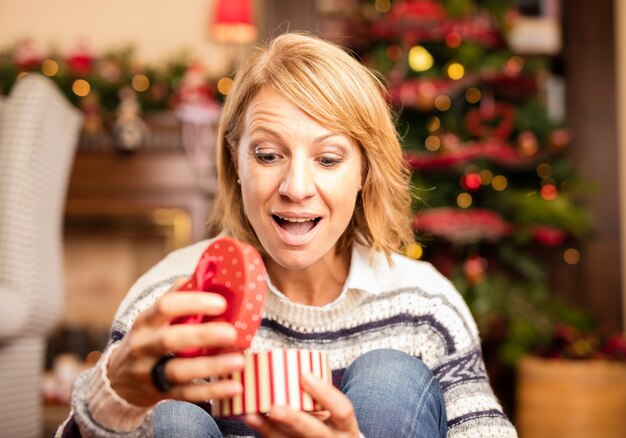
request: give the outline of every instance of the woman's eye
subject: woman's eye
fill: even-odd
[[[277,154],[271,153],[267,153],[255,152],[254,156],[257,161],[261,163],[270,164],[275,163],[278,159],[278,158]]]
[[[331,168],[337,166],[342,161],[340,158],[331,156],[322,156],[324,157],[320,157],[319,161],[322,166],[325,167]]]

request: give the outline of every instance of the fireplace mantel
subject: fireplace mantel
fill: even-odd
[[[182,149],[160,150],[141,150],[131,153],[122,153],[115,150],[86,151],[78,149],[70,178],[66,208],[66,217],[78,219],[85,217],[108,217],[112,218],[135,217],[151,217],[155,214],[163,216],[163,212],[185,212],[189,217],[189,241],[197,241],[206,236],[205,225],[213,197],[213,179],[207,178],[203,181],[197,176]],[[177,242],[183,244],[190,242]]]

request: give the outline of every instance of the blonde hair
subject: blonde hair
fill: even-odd
[[[246,110],[257,93],[264,87],[272,87],[325,127],[353,138],[359,145],[364,158],[363,183],[351,223],[339,240],[337,250],[341,251],[349,247],[354,239],[384,253],[389,260],[391,253],[412,242],[414,238],[410,214],[411,208],[410,175],[404,159],[390,110],[384,99],[385,87],[375,75],[340,47],[313,36],[289,33],[277,37],[266,45],[259,47],[240,65],[230,92],[225,102],[218,132],[217,147],[217,165],[218,175],[217,192],[213,211],[209,219],[210,233],[214,235],[224,231],[233,237],[247,242],[264,251],[245,215],[234,163],[238,143],[242,133]]]

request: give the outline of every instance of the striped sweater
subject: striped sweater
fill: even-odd
[[[254,350],[281,348],[303,348],[324,350],[329,353],[334,383],[340,381],[343,372],[356,357],[372,349],[387,348],[399,350],[418,357],[430,367],[442,386],[447,412],[449,437],[516,437],[516,431],[503,412],[490,386],[483,361],[476,325],[464,301],[453,285],[429,264],[394,254],[390,266],[382,253],[371,256],[368,248],[355,244],[352,253],[350,272],[341,295],[331,303],[320,307],[303,305],[291,302],[268,281],[269,290],[264,307],[262,323],[250,347]],[[117,397],[106,380],[106,361],[109,354],[105,353],[99,364],[79,377],[73,391],[72,416],[59,430],[58,436],[73,436],[72,431],[81,431],[84,436],[151,436],[151,409],[142,410]],[[139,313],[147,308],[170,287],[177,278],[191,275],[196,263],[209,241],[203,241],[170,254],[135,283],[121,304],[113,324],[108,351],[124,336]],[[219,424],[226,436],[245,436],[249,431],[239,422],[230,421]],[[119,429],[120,420],[126,425],[125,429]],[[118,434],[112,430],[128,430]]]

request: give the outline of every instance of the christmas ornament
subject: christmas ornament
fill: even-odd
[[[564,243],[567,236],[565,232],[557,228],[544,225],[535,225],[532,230],[531,233],[533,237],[537,242],[543,246],[551,247],[558,246]]]
[[[202,177],[206,177],[212,174],[212,160],[214,153],[217,125],[221,112],[221,106],[214,100],[212,90],[207,84],[204,67],[198,63],[194,63],[186,71],[175,96],[175,110],[178,117],[182,122],[182,139],[186,154],[196,173]]]
[[[114,131],[117,141],[117,147],[122,151],[133,151],[139,148],[142,144],[147,133],[147,126],[140,116],[140,106],[137,100],[135,91],[131,87],[126,87],[120,90],[120,103],[117,110],[117,117],[114,126]]]
[[[73,74],[77,76],[85,76],[90,73],[94,61],[94,57],[86,42],[81,42],[69,55],[66,60],[68,67]]]

